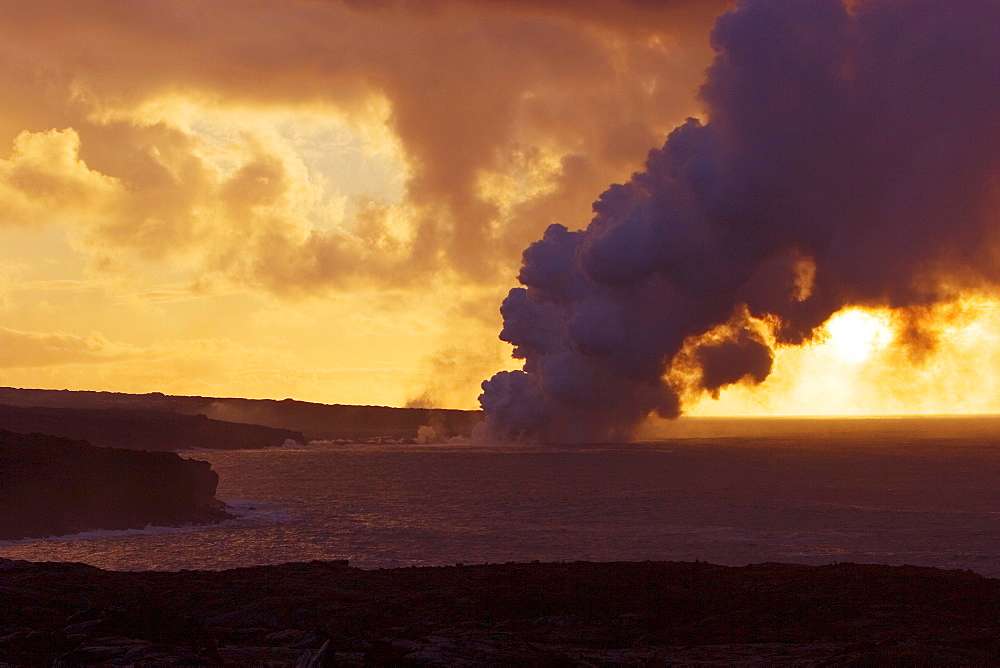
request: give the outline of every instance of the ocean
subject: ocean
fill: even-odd
[[[689,434],[642,443],[565,446],[487,446],[458,443],[435,445],[322,443],[264,450],[185,452],[182,456],[210,461],[220,476],[219,495],[240,517],[217,525],[90,533],[65,537],[0,543],[0,557],[45,561],[74,561],[117,570],[215,569],[310,560],[346,559],[362,568],[533,561],[699,560],[729,565],[765,562],[910,564],[969,570],[1000,578],[1000,442],[995,419],[910,420],[906,421],[738,421],[720,437]]]

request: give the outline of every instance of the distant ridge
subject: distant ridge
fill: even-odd
[[[84,440],[98,447],[132,449],[152,451],[172,451],[192,449],[241,449],[278,447],[290,440],[304,442],[305,436],[299,431],[209,419],[203,415],[191,415],[137,408],[73,408],[61,406],[14,406],[0,404],[0,428],[19,433],[36,433],[78,440]]]
[[[481,419],[481,412],[448,409],[401,408],[333,404],[329,405],[288,399],[280,400],[167,395],[156,392],[148,394],[129,394],[112,392],[29,389],[2,387],[0,391],[0,404],[9,406],[101,410],[113,409],[172,413],[191,416],[202,415],[214,420],[255,425],[302,432],[306,439],[415,439],[421,426],[430,427],[436,437],[467,436]]]

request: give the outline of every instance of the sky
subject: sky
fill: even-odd
[[[708,34],[728,3],[711,0],[373,0],[178,0],[66,2],[35,0],[6,4],[0,20],[0,269],[0,384],[10,386],[298,399],[330,403],[475,407],[483,379],[521,366],[501,339],[500,302],[517,281],[522,251],[554,223],[582,230],[593,216],[592,203],[610,184],[626,181],[684,119],[706,114],[699,88],[714,57]],[[893,345],[908,327],[889,309],[853,309],[833,316],[811,345],[779,350],[771,377],[760,387],[733,386],[688,407],[695,414],[780,414],[995,411],[1000,395],[994,377],[1000,312],[989,294],[963,295],[934,311],[936,343],[923,357]]]

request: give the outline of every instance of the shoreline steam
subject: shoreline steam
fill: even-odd
[[[610,186],[594,204],[594,218],[583,232],[554,224],[524,252],[518,286],[503,300],[501,339],[512,344],[524,371],[501,372],[484,382],[480,399],[491,438],[571,442],[625,440],[646,416],[677,417],[688,399],[740,382],[760,383],[769,376],[775,347],[803,344],[835,313],[846,306],[889,307],[912,315],[919,346],[919,313],[936,304],[1000,284],[1000,2],[972,0],[874,0],[845,5],[839,0],[745,0],[719,19],[710,37],[717,55],[701,90],[706,120],[690,119],[671,133],[663,147],[650,151],[645,168],[626,183]]]

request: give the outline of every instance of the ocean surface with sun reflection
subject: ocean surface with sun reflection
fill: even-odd
[[[209,460],[221,476],[219,493],[241,517],[214,526],[99,532],[51,539],[0,543],[0,557],[80,562],[113,569],[212,569],[319,559],[346,559],[363,568],[536,560],[699,560],[732,565],[770,561],[816,564],[852,561],[969,569],[988,576],[1000,576],[1000,443],[996,437],[1000,417],[854,419],[850,420],[753,420],[692,423],[685,435],[659,441],[620,445],[488,447],[465,444],[426,445],[320,444],[298,448],[184,453],[188,457]]]

